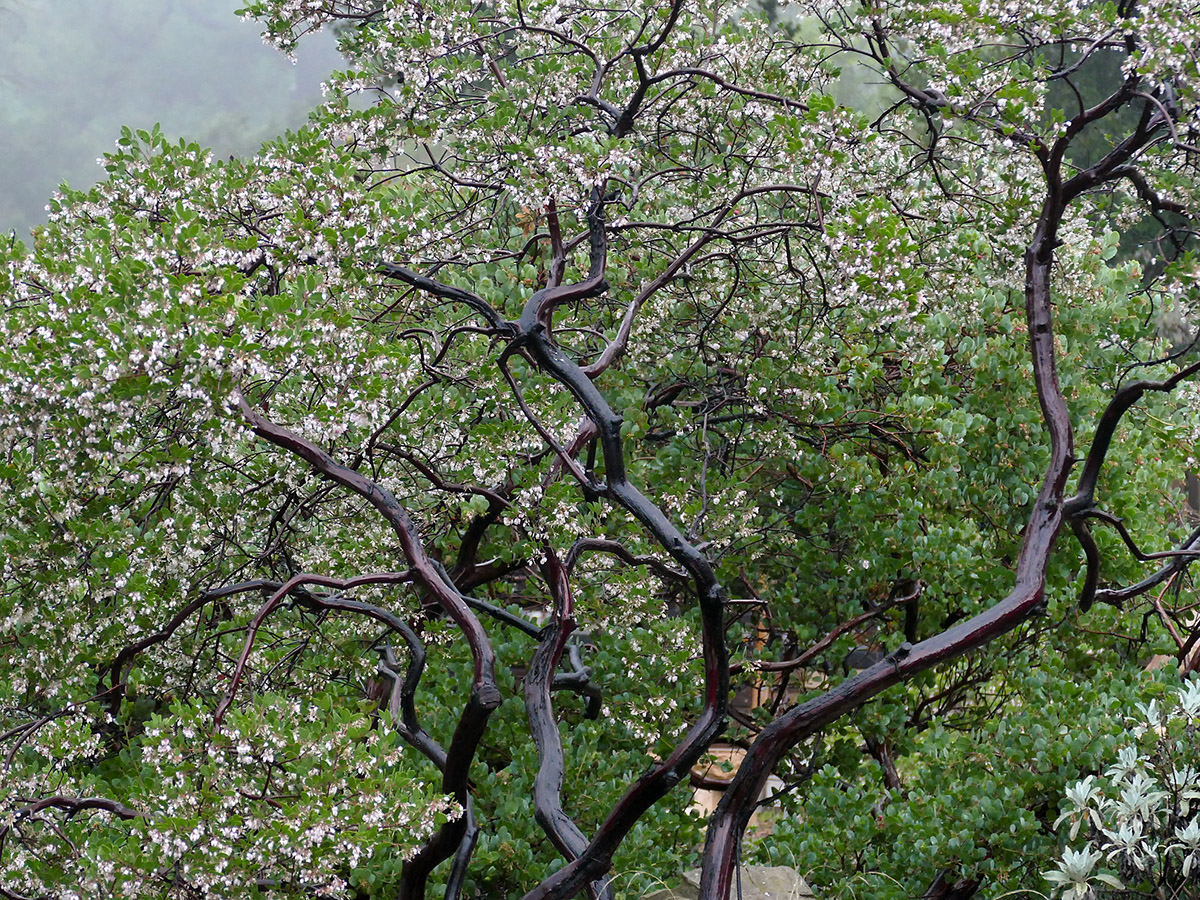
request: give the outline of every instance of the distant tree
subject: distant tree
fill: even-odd
[[[285,51],[300,34],[337,22],[350,67],[308,127],[243,160],[216,161],[197,145],[126,129],[101,186],[61,197],[31,247],[5,247],[0,330],[0,643],[5,818],[0,821],[0,889],[7,897],[213,896],[616,897],[694,859],[700,834],[678,787],[723,733],[746,749],[704,836],[702,900],[729,898],[741,857],[780,851],[822,886],[884,897],[968,897],[982,887],[1038,887],[1057,850],[1053,819],[1065,786],[1108,758],[1146,654],[1169,647],[1183,669],[1195,667],[1200,634],[1184,584],[1199,544],[1177,484],[1195,459],[1198,362],[1169,354],[1151,324],[1164,304],[1193,308],[1198,16],[1183,2],[982,6],[966,0],[799,6],[796,30],[784,32],[746,8],[678,2],[618,5],[258,0],[246,8]],[[831,99],[834,83],[851,60],[889,90],[893,103],[872,119]],[[1152,279],[1120,250],[1118,233],[1151,215],[1168,234]],[[784,779],[788,817],[770,842],[745,838],[771,774]],[[1085,99],[1075,76],[1100,53],[1121,55],[1120,75],[1101,97]],[[1046,103],[1048,85],[1063,82],[1076,97],[1066,108]],[[1085,160],[1072,148],[1114,126]],[[731,709],[735,687],[758,701]]]
[[[253,30],[240,24],[231,13],[238,5],[230,0],[193,0],[148,4],[134,0],[116,0],[101,4],[65,4],[44,0],[10,0],[0,6],[0,164],[7,175],[0,193],[0,227],[27,236],[32,225],[44,222],[47,196],[64,180],[79,188],[89,186],[105,174],[95,160],[110,149],[121,124],[147,128],[159,121],[167,132],[185,132],[221,153],[251,152],[289,126],[301,125],[318,97],[320,80],[336,58],[326,43],[309,46],[295,67],[260,43]]]

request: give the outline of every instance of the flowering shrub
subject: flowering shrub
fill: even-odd
[[[1200,679],[1191,679],[1160,704],[1156,699],[1138,707],[1138,715],[1129,718],[1129,742],[1119,749],[1116,761],[1099,776],[1091,774],[1067,789],[1065,807],[1054,826],[1069,824],[1068,839],[1077,846],[1065,848],[1056,868],[1045,875],[1066,900],[1083,900],[1098,896],[1145,896],[1169,898],[1200,898]]]
[[[747,749],[707,825],[701,896],[727,899],[759,796],[778,770],[815,822],[845,794],[839,870],[862,869],[868,842],[897,870],[918,858],[916,890],[1024,877],[1013,857],[1040,871],[1046,798],[1091,764],[1095,748],[1069,734],[1092,682],[1129,672],[1129,643],[1154,645],[1186,627],[1187,601],[1158,603],[1140,638],[1129,608],[1154,588],[1180,584],[1196,549],[1173,488],[1197,442],[1199,363],[1170,356],[1147,323],[1168,303],[1188,321],[1200,307],[1189,217],[1200,204],[1193,134],[1200,129],[1196,17],[1171,4],[913,2],[799,5],[803,26],[784,30],[755,10],[682,0],[593,4],[547,0],[255,0],[244,7],[282,50],[314,28],[335,28],[348,63],[308,126],[239,161],[153,131],[124,131],[95,190],[63,193],[31,247],[0,243],[0,739],[5,785],[0,891],[31,897],[288,895],[555,900],[638,891],[630,869],[700,855],[682,784],[723,734]],[[960,834],[936,829],[946,773],[987,798]],[[882,87],[878,117],[836,101],[844,64]],[[1144,266],[1122,232],[1145,220],[1157,234]],[[888,854],[920,819],[920,856]],[[781,828],[798,853],[836,852]],[[1038,762],[1025,783],[1011,777],[1012,757]],[[972,748],[989,734],[1005,747],[990,759]],[[1079,76],[1115,52],[1107,80]],[[1049,83],[1067,88],[1066,108],[1049,103]]]

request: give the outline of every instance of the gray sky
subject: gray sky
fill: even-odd
[[[262,141],[304,123],[308,110],[320,100],[319,85],[340,62],[328,34],[301,44],[296,65],[262,42],[256,22],[243,22],[233,14],[243,0],[0,0],[0,230],[26,237],[31,226],[45,221],[45,204],[61,181],[85,188],[105,174],[95,160],[113,147],[122,125],[148,129],[158,122],[169,138],[187,137],[224,155],[254,152]]]

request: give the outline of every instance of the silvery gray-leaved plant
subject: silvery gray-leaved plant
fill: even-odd
[[[1200,815],[1187,818],[1200,796],[1200,774],[1195,765],[1200,755],[1196,740],[1196,711],[1200,706],[1200,681],[1191,680],[1162,702],[1153,700],[1138,707],[1139,718],[1129,723],[1132,742],[1118,750],[1117,759],[1100,778],[1092,774],[1067,789],[1063,811],[1054,826],[1070,821],[1069,842],[1084,838],[1081,846],[1065,848],[1054,869],[1043,874],[1067,900],[1086,900],[1103,895],[1103,887],[1148,892],[1153,896],[1194,897],[1200,872]],[[1114,871],[1108,872],[1096,869],[1103,860]]]

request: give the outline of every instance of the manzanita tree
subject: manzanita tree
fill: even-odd
[[[154,132],[125,132],[100,187],[60,197],[31,248],[5,247],[0,378],[4,807],[0,836],[0,891],[5,897],[265,895],[611,897],[637,888],[627,871],[689,858],[698,838],[676,790],[731,723],[746,755],[706,828],[702,898],[730,896],[748,825],[773,772],[801,795],[806,778],[860,798],[842,754],[853,731],[887,788],[839,831],[851,844],[896,843],[899,808],[919,809],[920,745],[1031,716],[1005,738],[1018,748],[1082,681],[1170,639],[1186,668],[1200,639],[1179,593],[1198,540],[1179,513],[1195,430],[1192,231],[1200,81],[1195,4],[898,2],[758,8],[685,3],[261,0],[246,7],[285,52],[307,30],[336,26],[348,64],[308,128],[266,146],[255,159],[222,161]],[[1052,837],[1055,794],[1110,747],[1089,738],[1061,760],[928,861],[928,896],[970,896],[983,881],[1021,878],[1007,835]],[[790,833],[821,827],[814,788]],[[736,686],[757,691],[753,713],[729,707]],[[818,882],[831,860],[802,858]]]

